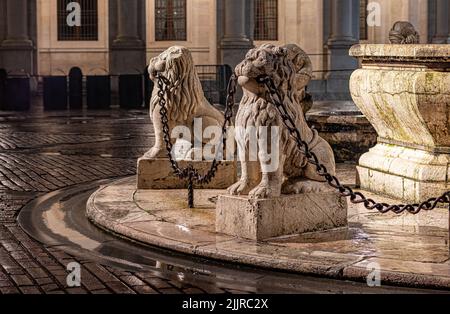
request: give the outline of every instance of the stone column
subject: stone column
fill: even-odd
[[[27,0],[7,0],[6,7],[7,12],[6,17],[7,30],[6,39],[2,42],[1,47],[3,54],[3,62],[8,70],[13,73],[24,73],[28,74],[32,73],[33,65],[33,43],[30,39],[29,35],[28,20],[28,5]]]
[[[135,46],[143,43],[139,40],[138,31],[138,0],[119,0],[117,9],[118,21],[118,29],[117,36],[114,42],[117,45],[130,45]]]
[[[145,59],[145,47],[144,42],[140,37],[140,23],[143,19],[141,15],[145,12],[145,0],[116,0],[112,5],[110,14],[114,24],[118,26],[115,28],[116,33],[112,35],[113,41],[111,47],[111,73],[116,75],[127,74],[134,74],[143,73],[146,64]]]
[[[327,76],[327,92],[332,97],[340,98],[343,100],[350,100],[349,85],[349,79],[352,72],[358,65],[357,60],[349,56],[349,50],[351,46],[359,42],[358,36],[359,4],[352,0],[333,0],[331,3],[331,27],[330,36],[328,41],[329,59],[329,72]]]
[[[445,44],[450,43],[450,5],[447,0],[437,0],[436,15],[436,32],[433,38],[433,43],[438,44]]]
[[[220,41],[221,57],[221,62],[229,65],[234,69],[236,65],[242,61],[249,49],[253,48],[252,36],[247,33],[250,31],[254,31],[249,29],[248,25],[251,25],[252,13],[252,0],[225,0],[223,3],[223,17],[224,33]]]
[[[32,45],[28,33],[28,18],[27,0],[7,0],[7,39],[2,44],[15,45],[28,46]]]

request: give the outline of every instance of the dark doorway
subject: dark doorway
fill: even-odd
[[[83,105],[83,76],[82,71],[79,67],[75,67],[70,70],[69,75],[69,107],[71,110],[82,109]]]
[[[26,75],[19,75],[15,76],[9,76],[6,81],[5,94],[6,94],[5,101],[5,110],[18,111],[26,111],[30,109],[31,99],[31,93],[30,78]]]
[[[127,75],[119,75],[119,99],[120,107],[124,109],[141,109],[143,105],[143,79],[142,75],[138,74],[131,74]]]
[[[86,80],[87,90],[87,105],[88,109],[109,109],[111,105],[111,80],[110,76],[87,76],[87,82]]]
[[[0,69],[0,110],[4,110],[6,106],[6,89],[7,75],[7,71],[4,69]]]
[[[67,110],[67,76],[48,76],[43,78],[43,90],[44,110]]]

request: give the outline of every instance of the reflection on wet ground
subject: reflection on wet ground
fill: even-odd
[[[51,194],[28,205],[21,213],[19,219],[21,226],[37,239],[52,246],[58,247],[78,255],[93,258],[103,264],[134,272],[151,272],[156,275],[183,283],[188,282],[192,284],[207,284],[218,289],[237,290],[250,293],[350,293],[419,292],[424,292],[419,289],[394,288],[390,287],[370,288],[362,283],[316,278],[280,272],[259,269],[243,266],[222,263],[195,257],[190,257],[169,251],[125,241],[101,231],[90,223],[85,216],[85,205],[88,198],[97,185],[105,182],[99,182]],[[341,238],[346,239],[350,237],[363,238],[363,235],[358,235],[358,229],[351,229],[324,234],[319,238],[306,235],[297,239],[298,243],[330,242],[334,243]]]

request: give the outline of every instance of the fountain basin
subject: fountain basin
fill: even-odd
[[[450,72],[450,45],[354,45],[349,54],[361,60],[362,68],[351,74],[350,87],[353,100],[378,133],[378,144],[360,158],[358,169],[358,178],[361,188],[374,192],[402,198],[409,202],[419,202],[439,195],[450,189]]]

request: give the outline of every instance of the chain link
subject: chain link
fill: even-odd
[[[172,168],[176,176],[183,180],[187,180],[188,198],[189,209],[194,207],[194,184],[204,185],[210,183],[216,174],[221,162],[218,158],[218,154],[220,153],[220,149],[216,150],[216,155],[209,170],[203,175],[191,164],[185,168],[181,168],[179,164],[172,154],[173,145],[171,140],[167,106],[165,96],[169,94],[173,86],[167,78],[160,74],[157,76],[158,94],[158,100],[160,108],[161,121],[163,126],[163,137],[165,144],[168,157]],[[226,137],[228,125],[231,125],[231,121],[233,117],[233,109],[235,102],[235,96],[237,88],[237,78],[235,74],[233,74],[229,82],[224,118],[224,122],[222,126],[222,148],[225,148],[227,139]]]
[[[266,76],[258,78],[258,82],[265,84],[270,99],[277,109],[283,122],[289,131],[291,136],[295,139],[298,149],[304,154],[310,164],[314,165],[318,174],[325,179],[330,186],[338,190],[341,195],[349,198],[352,203],[357,204],[364,204],[365,208],[369,210],[376,210],[382,213],[394,212],[395,214],[399,214],[406,212],[413,214],[417,214],[423,211],[429,211],[434,209],[440,204],[444,204],[449,203],[450,210],[450,191],[446,192],[442,196],[430,199],[420,204],[408,204],[392,205],[384,203],[378,203],[372,199],[368,198],[360,192],[356,192],[349,186],[341,184],[338,178],[330,174],[325,166],[321,164],[317,156],[309,147],[308,143],[303,140],[300,132],[297,128],[294,120],[284,104],[284,99],[280,94],[273,81],[270,77]]]

